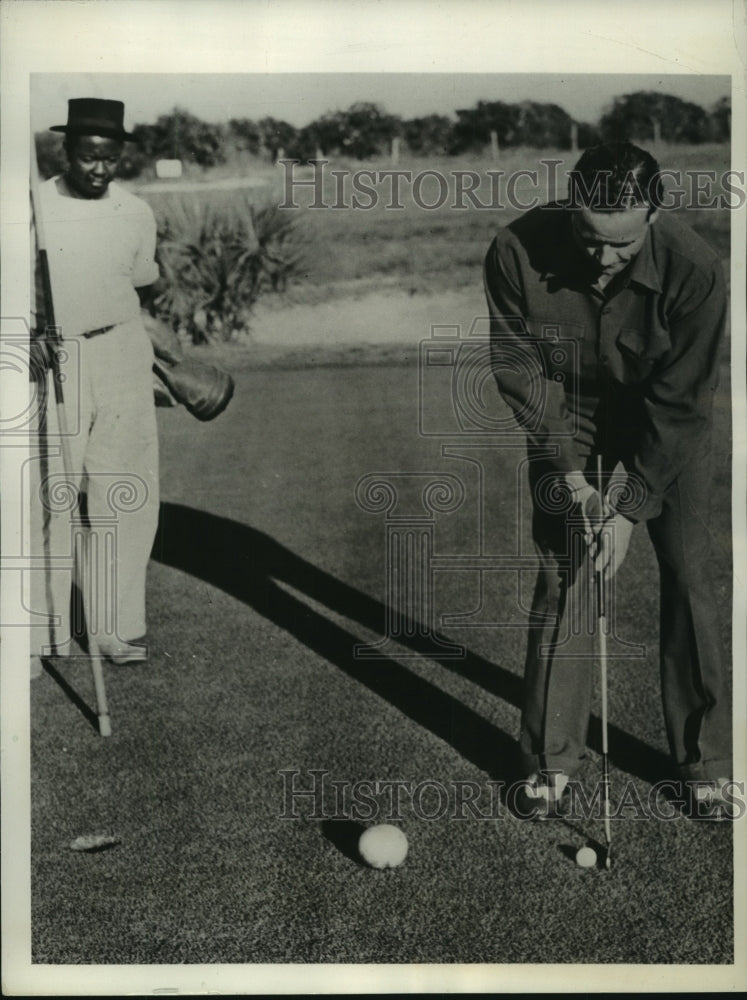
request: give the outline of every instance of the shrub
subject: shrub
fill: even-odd
[[[44,180],[65,172],[67,166],[67,160],[63,146],[63,136],[50,131],[36,134],[35,139],[36,155],[40,178]]]
[[[161,273],[153,303],[155,313],[179,333],[196,344],[240,339],[249,333],[252,306],[263,290],[281,291],[300,261],[293,220],[274,205],[255,207],[247,199],[215,200],[203,197],[182,195],[162,202],[157,212],[159,219],[158,255]]]

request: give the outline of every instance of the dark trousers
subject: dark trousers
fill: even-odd
[[[647,523],[660,570],[660,667],[662,700],[670,753],[679,775],[687,781],[731,777],[731,714],[719,633],[718,611],[709,570],[709,494],[712,487],[708,441],[693,450],[692,459],[666,493],[661,514]],[[530,461],[530,484],[534,501],[533,540],[541,564],[534,592],[527,654],[520,745],[526,774],[541,770],[561,770],[573,777],[585,755],[596,659],[594,633],[596,618],[593,581],[582,538],[567,509],[556,511],[548,500],[549,468],[541,458]],[[611,592],[622,576],[619,572]],[[615,722],[624,728],[624,719]]]

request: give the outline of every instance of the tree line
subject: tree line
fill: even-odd
[[[615,98],[596,124],[575,121],[565,110],[555,103],[480,101],[472,108],[456,110],[456,121],[440,113],[408,119],[388,113],[381,105],[371,102],[355,102],[347,110],[328,112],[300,129],[270,115],[257,120],[236,117],[223,124],[208,123],[180,108],[159,117],[155,123],[134,126],[135,144],[127,147],[120,169],[122,177],[135,177],[159,159],[179,159],[206,169],[249,156],[274,161],[282,156],[306,162],[319,156],[363,160],[390,155],[395,140],[414,156],[447,156],[484,153],[493,144],[501,148],[522,147],[556,149],[584,148],[601,141],[630,140],[641,144],[727,142],[730,135],[731,100],[724,96],[710,110],[675,96],[651,91],[640,91]],[[40,133],[35,137],[41,174],[50,176],[65,167],[60,138],[51,133]]]

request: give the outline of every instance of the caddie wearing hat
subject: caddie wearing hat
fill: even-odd
[[[85,540],[87,560],[74,559],[69,504],[61,503],[55,489],[63,477],[56,410],[51,404],[51,376],[45,375],[47,405],[41,411],[39,435],[38,491],[32,493],[32,526],[37,554],[44,554],[45,572],[32,572],[32,622],[46,623],[32,628],[32,655],[65,655],[71,651],[70,604],[74,562],[84,602],[88,633],[95,636],[100,652],[116,664],[146,659],[145,583],[147,565],[156,529],[159,503],[157,435],[152,383],[153,348],[141,316],[141,300],[157,277],[155,219],[149,206],[113,181],[125,142],[134,138],[123,128],[124,106],[120,101],[85,98],[70,100],[67,123],[51,130],[64,133],[67,170],[40,185],[38,211],[46,243],[55,320],[63,341],[61,361],[74,488],[85,494],[88,531]],[[35,333],[45,330],[43,307],[37,294]]]

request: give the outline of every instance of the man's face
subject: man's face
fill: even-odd
[[[573,212],[573,228],[576,241],[593,262],[597,275],[609,278],[623,270],[642,248],[649,227],[657,213],[648,206],[637,206],[619,211],[594,211],[584,207]]]
[[[67,145],[67,154],[69,163],[66,178],[71,187],[78,196],[85,198],[100,198],[105,194],[115,174],[123,149],[123,144],[117,140],[96,136],[71,136]]]

